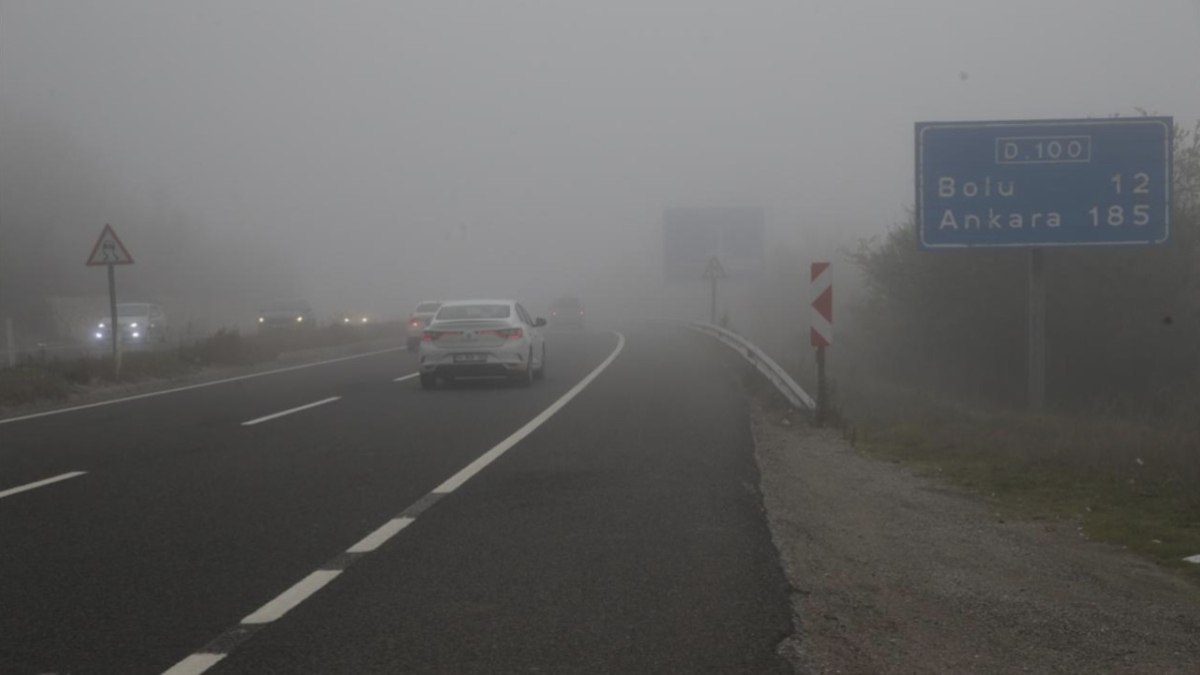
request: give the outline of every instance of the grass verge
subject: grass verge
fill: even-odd
[[[1200,584],[1200,565],[1183,561],[1183,557],[1200,554],[1200,428],[1188,423],[1154,423],[1095,416],[1031,415],[1012,411],[969,409],[908,393],[900,400],[888,400],[886,396],[850,407],[849,417],[855,420],[852,433],[860,450],[875,457],[905,464],[981,494],[990,501],[1001,518],[1073,522],[1088,539],[1113,544],[1148,557]]]
[[[122,355],[121,382],[134,382],[151,379],[177,378],[210,366],[246,366],[274,360],[283,352],[335,346],[361,341],[403,336],[403,324],[377,324],[369,327],[344,327],[337,325],[300,331],[282,331],[244,335],[235,330],[221,330],[201,340],[174,348],[155,351],[129,350]],[[0,369],[0,408],[61,401],[94,385],[115,382],[111,356],[85,356],[80,358],[25,362],[14,368]]]

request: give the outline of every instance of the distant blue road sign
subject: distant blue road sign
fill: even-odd
[[[670,281],[693,282],[699,278],[713,258],[717,258],[729,280],[735,282],[752,280],[759,277],[765,269],[765,217],[762,209],[755,207],[711,207],[707,208],[670,208],[664,212],[664,260],[665,278]]]
[[[916,219],[920,249],[946,248],[1164,244],[1170,238],[1172,119],[1167,116],[1086,120],[1046,120],[1003,122],[924,122],[916,124]]]

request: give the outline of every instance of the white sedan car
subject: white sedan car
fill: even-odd
[[[457,377],[510,377],[526,385],[544,376],[546,351],[540,328],[547,324],[543,318],[534,319],[518,302],[510,300],[468,300],[443,303],[430,323],[423,331],[419,349],[420,381],[423,388],[435,388],[438,379],[452,380]]]

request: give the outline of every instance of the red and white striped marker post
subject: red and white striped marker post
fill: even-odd
[[[815,413],[815,421],[818,426],[823,425],[827,410],[827,394],[825,348],[832,345],[833,331],[833,311],[832,270],[829,262],[815,262],[811,264],[810,279],[811,302],[810,323],[810,343],[816,350],[817,374],[817,407]]]

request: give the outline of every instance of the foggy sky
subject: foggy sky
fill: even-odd
[[[886,229],[912,205],[912,125],[914,121],[1134,115],[1140,107],[1189,127],[1200,117],[1200,4],[1194,0],[833,2],[670,0],[359,2],[208,0],[204,2],[0,0],[0,135],[18,118],[44,120],[66,129],[133,199],[164,201],[216,233],[248,231],[302,268],[317,294],[340,301],[482,292],[520,295],[543,287],[579,292],[614,270],[630,278],[653,277],[660,255],[662,209],[673,206],[752,205],[766,209],[772,240],[826,248]]]

